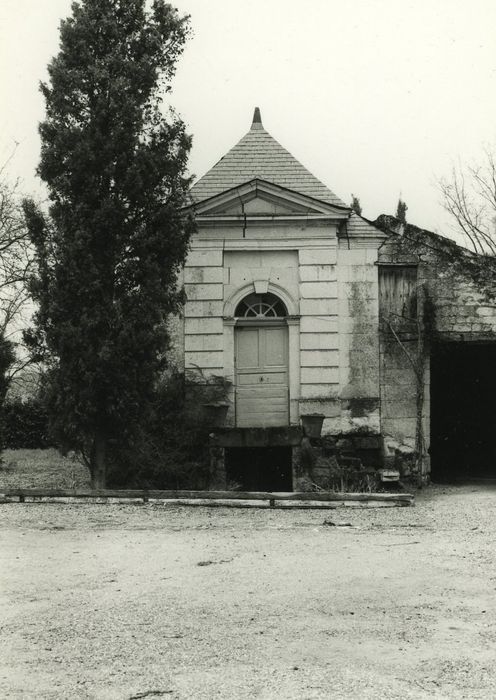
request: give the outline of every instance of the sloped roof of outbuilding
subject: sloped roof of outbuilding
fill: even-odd
[[[349,235],[362,236],[375,236],[383,234],[383,230],[373,223],[352,211],[347,223],[347,228]]]
[[[251,128],[245,136],[202,177],[194,184],[190,191],[191,198],[196,204],[253,179],[258,178],[332,205],[349,209],[331,190],[313,175],[290,153],[282,146],[263,128],[259,109],[256,107]]]

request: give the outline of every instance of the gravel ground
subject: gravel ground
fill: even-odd
[[[251,510],[153,505],[7,504],[0,506],[0,605],[3,612],[0,639],[0,698],[74,698],[119,699],[168,697],[177,699],[312,698],[496,698],[495,554],[496,490],[483,486],[447,488],[433,487],[421,493],[414,508],[307,510]]]

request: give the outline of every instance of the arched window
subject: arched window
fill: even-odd
[[[235,317],[240,318],[256,318],[260,319],[269,318],[283,318],[287,316],[287,310],[283,302],[276,296],[270,293],[262,294],[257,294],[253,293],[244,298],[237,306],[235,312]]]

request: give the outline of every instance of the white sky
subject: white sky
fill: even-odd
[[[435,177],[449,174],[452,162],[478,159],[484,143],[496,143],[496,1],[486,0],[307,0],[177,0],[174,5],[191,15],[194,32],[179,66],[171,99],[195,138],[190,163],[192,173],[200,176],[248,131],[254,106],[260,106],[265,129],[348,204],[352,192],[360,197],[365,216],[373,219],[380,213],[394,213],[400,192],[409,206],[409,222],[448,234],[447,218],[440,206]],[[20,177],[24,189],[35,194],[41,191],[34,175],[39,153],[37,125],[45,113],[37,82],[46,77],[46,65],[58,49],[58,21],[70,12],[71,0],[0,0],[0,164],[5,162],[17,141],[19,145],[8,167],[10,177]]]

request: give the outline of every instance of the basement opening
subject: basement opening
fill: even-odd
[[[292,481],[292,447],[238,447],[226,448],[225,457],[226,476],[228,484],[237,484],[242,491],[264,491],[289,492],[293,490]]]
[[[438,344],[434,347],[431,356],[430,394],[431,398],[431,476],[433,481],[445,483],[475,479],[496,479],[496,343],[487,343],[454,342]]]

